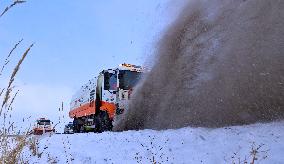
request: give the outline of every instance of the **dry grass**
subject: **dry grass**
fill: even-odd
[[[0,18],[6,13],[8,13],[6,12],[15,6],[22,3],[27,2],[23,0],[15,0],[15,1],[4,9],[0,16]]]
[[[19,161],[20,155],[20,154],[25,146],[26,146],[27,142],[26,144],[26,137],[20,137],[16,139],[18,140],[17,141],[15,147],[14,147],[6,152],[1,158],[0,158],[2,162],[8,164],[12,164],[16,162],[17,161]]]
[[[231,158],[232,160],[231,164],[255,164],[256,162],[259,163],[259,162],[268,158],[268,154],[269,150],[267,149],[263,149],[265,145],[264,144],[260,144],[258,145],[253,142],[251,146],[251,149],[248,155],[243,158],[239,157],[237,152],[235,152]]]
[[[29,52],[33,45],[32,43],[24,53],[18,63],[15,67],[12,73],[6,90],[2,103],[0,111],[0,116],[1,116],[4,106],[7,104],[9,99],[10,99],[10,95],[14,87],[13,88],[13,83],[17,74],[19,70],[21,65]]]
[[[39,143],[37,139],[36,138],[26,134],[26,135],[21,136],[9,137],[8,136],[4,137],[1,138],[1,148],[3,149],[0,158],[0,164],[5,163],[5,164],[24,163],[28,163],[26,162],[25,162],[23,157],[21,156],[24,148],[27,147],[28,147],[30,151],[33,156],[37,156],[39,158],[41,157],[41,153],[39,153],[38,149],[38,145]]]
[[[40,158],[41,154],[39,153],[38,148],[39,141],[35,138],[30,138],[28,143],[29,147],[30,150],[33,156],[38,156],[36,157]]]
[[[19,91],[18,89],[14,94],[14,88],[15,88],[13,84],[15,80],[17,74],[23,62],[27,56],[33,45],[31,44],[22,55],[20,59],[12,71],[8,82],[7,87],[0,87],[0,102],[2,102],[0,109],[0,118],[1,122],[0,129],[0,163],[10,164],[15,163],[25,163],[21,157],[21,153],[24,147],[28,145],[32,148],[33,142],[29,141],[30,136],[27,131],[24,135],[20,136],[19,135],[11,136],[11,134],[16,134],[14,131],[14,123],[9,120],[13,117],[11,113],[13,104]],[[9,64],[11,55],[17,48],[21,43],[24,40],[22,39],[17,42],[8,54],[4,61],[4,63],[1,68],[0,73],[0,77],[2,78],[4,72],[7,65]],[[0,18],[10,9],[16,5],[26,1],[15,0],[10,6],[6,7],[4,11],[1,13]],[[31,148],[32,154],[36,152]]]
[[[5,60],[5,61],[0,71],[0,76],[1,76],[5,68],[8,64],[10,61],[11,60],[9,60],[11,56],[14,51],[23,40],[22,38],[18,43],[15,44],[15,45],[9,53]],[[0,95],[1,97],[1,93]]]

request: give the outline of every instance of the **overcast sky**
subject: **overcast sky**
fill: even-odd
[[[153,51],[153,48],[161,33],[169,23],[173,20],[184,0],[173,1],[169,0],[108,0],[107,2],[102,0],[85,0],[81,1],[69,0],[60,0],[56,1],[46,0],[31,0],[26,3],[13,8],[5,15],[0,20],[0,64],[2,65],[7,54],[17,41],[23,38],[24,40],[12,57],[12,59],[7,68],[4,76],[0,77],[0,83],[1,87],[6,84],[5,79],[7,79],[19,57],[28,46],[30,44],[35,42],[35,45],[24,62],[17,77],[16,86],[20,91],[15,104],[15,111],[17,119],[24,117],[32,116],[31,123],[35,118],[42,117],[46,117],[51,118],[54,122],[58,122],[59,117],[68,117],[70,97],[85,83],[90,79],[95,76],[103,69],[112,68],[123,62],[142,65]],[[0,9],[4,9],[11,1],[1,1]],[[61,105],[61,102],[64,102],[65,110],[59,114],[58,109]]]

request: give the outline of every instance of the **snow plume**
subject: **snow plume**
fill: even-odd
[[[178,128],[186,126],[220,127],[224,126],[276,120],[284,118],[284,9],[284,0],[191,0],[180,14],[178,18],[165,32],[158,45],[155,62],[151,71],[133,96],[129,111],[124,116],[124,120],[114,129],[118,130],[141,129],[149,128],[154,129]]]

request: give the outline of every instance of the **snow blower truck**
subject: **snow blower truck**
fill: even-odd
[[[133,90],[143,74],[144,70],[141,66],[139,66],[128,64],[120,64],[117,68],[113,69],[109,69],[101,71],[98,76],[91,80],[86,84],[73,96],[70,104],[70,108],[69,117],[73,119],[73,129],[74,133],[87,132],[96,132],[111,131],[113,126],[119,121],[121,114],[127,110],[129,101],[131,97]]]
[[[32,133],[32,134],[37,135],[41,135],[47,133],[55,132],[54,126],[53,128],[51,124],[53,123],[48,119],[46,118],[40,118],[38,119],[37,119],[33,128]]]

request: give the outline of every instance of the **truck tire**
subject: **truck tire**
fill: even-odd
[[[79,124],[76,124],[76,126],[75,124],[73,128],[75,129],[73,129],[74,133],[80,133],[81,126]]]
[[[97,116],[96,115],[94,119],[95,121],[95,127],[96,127],[94,132],[99,133],[101,133],[105,131],[111,131],[112,129],[112,123],[107,112],[105,111],[101,111]]]
[[[102,130],[105,131],[111,131],[112,129],[112,122],[109,117],[108,113],[105,111],[103,113],[102,111],[102,116],[101,117],[103,118],[102,125]]]

